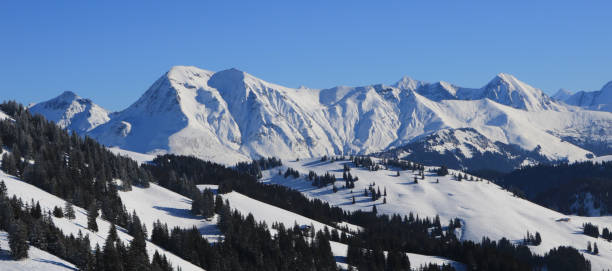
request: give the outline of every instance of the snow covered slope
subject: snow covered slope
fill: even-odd
[[[27,271],[36,270],[55,271],[78,270],[73,264],[59,258],[47,252],[31,246],[28,251],[28,258],[17,261],[13,260],[10,254],[10,249],[8,239],[8,233],[6,232],[0,231],[0,270],[7,271]]]
[[[564,159],[578,160],[593,156],[588,144],[578,144],[584,140],[612,143],[612,115],[589,111],[556,102],[541,91],[507,74],[499,74],[482,88],[463,88],[446,82],[428,83],[406,77],[390,87],[381,84],[358,87],[341,86],[327,89],[288,88],[261,80],[247,73],[235,69],[213,72],[194,67],[176,66],[156,81],[140,99],[123,111],[114,114],[111,120],[86,133],[106,145],[143,153],[172,153],[190,155],[227,164],[264,156],[274,156],[287,159],[345,153],[372,153],[407,144],[417,139],[444,129],[472,128],[492,142],[516,145],[528,151],[538,148],[541,154],[552,160]]]
[[[530,247],[532,251],[541,254],[561,245],[571,245],[584,252],[587,242],[596,242],[603,252],[599,255],[583,254],[593,263],[593,271],[612,266],[612,244],[602,239],[596,239],[582,234],[582,223],[590,222],[601,227],[612,225],[612,217],[589,217],[569,216],[569,222],[558,221],[567,216],[516,197],[495,184],[484,181],[456,181],[449,175],[442,178],[426,171],[424,179],[414,183],[414,174],[410,171],[400,171],[400,176],[396,177],[396,169],[373,171],[353,167],[351,174],[359,178],[353,190],[341,189],[333,194],[331,186],[320,188],[313,187],[305,177],[285,179],[277,174],[278,168],[264,173],[264,182],[284,185],[299,190],[309,197],[318,198],[347,210],[371,210],[375,203],[379,213],[395,213],[406,215],[411,212],[418,215],[432,217],[438,214],[443,222],[456,217],[463,221],[461,239],[479,241],[485,236],[496,240],[505,237],[515,241],[522,240],[527,232],[540,232],[543,240],[541,245]],[[341,188],[343,184],[341,180],[343,164],[350,161],[333,162],[321,162],[318,158],[299,161],[284,161],[284,167],[291,167],[306,175],[311,170],[320,175],[328,172],[336,175],[340,182],[336,185]],[[382,199],[372,203],[371,197],[366,197],[363,192],[372,181],[382,191],[387,190],[387,204],[382,204]],[[352,204],[353,195],[356,199],[356,204]]]
[[[269,226],[276,222],[283,223],[286,227],[290,227],[296,224],[302,226],[313,226],[316,231],[322,230],[326,227],[331,230],[333,227],[277,207],[253,199],[236,192],[233,192],[225,194],[221,194],[224,200],[228,200],[232,209],[237,210],[245,215],[251,213],[257,222],[264,222]],[[466,270],[463,264],[440,257],[424,255],[409,253],[408,255],[412,266],[416,268],[430,263],[441,264],[450,264],[458,270]],[[344,262],[346,257],[348,246],[344,244],[336,242],[331,242],[332,251],[340,266],[344,268],[348,267]],[[360,227],[346,223],[342,223],[352,230],[358,230]]]
[[[185,197],[155,184],[151,183],[149,188],[144,188],[133,186],[132,191],[120,191],[119,196],[129,212],[135,211],[138,215],[141,221],[146,225],[147,229],[153,229],[153,225],[157,220],[167,224],[170,229],[177,227],[185,229],[189,229],[194,226],[200,230],[201,234],[207,237],[210,242],[215,242],[221,239],[222,235],[216,225],[216,218],[209,221],[200,216],[191,215],[191,199]]]
[[[588,92],[584,91],[580,91],[562,100],[567,104],[579,106],[587,109],[594,110],[599,110],[603,111],[612,112],[612,80],[605,85],[598,91],[594,91]]]
[[[100,125],[109,121],[110,119],[108,111],[94,103],[89,99],[85,99],[78,96],[74,93],[70,91],[66,91],[57,97],[50,100],[33,105],[28,109],[35,114],[40,114],[44,116],[49,120],[53,121],[63,128],[80,133],[85,133]]]
[[[12,176],[7,175],[0,170],[0,180],[5,182],[10,197],[14,195],[29,203],[32,200],[39,201],[44,213],[51,210],[56,206],[65,206],[65,201],[36,187],[22,181]],[[111,226],[109,222],[98,217],[97,222],[99,228],[99,232],[92,232],[87,229],[87,214],[86,210],[75,206],[76,219],[70,220],[63,218],[52,217],[54,225],[61,229],[66,234],[72,234],[76,236],[80,230],[85,235],[89,235],[93,247],[98,243],[103,248],[105,239]],[[201,268],[190,263],[171,253],[166,251],[147,241],[147,248],[149,257],[152,257],[156,250],[161,254],[164,254],[175,268],[179,266],[184,270],[202,270]],[[129,242],[132,238],[124,229],[118,228],[118,237],[125,242]]]

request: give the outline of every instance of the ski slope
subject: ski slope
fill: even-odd
[[[44,212],[51,210],[56,206],[65,207],[65,201],[36,187],[4,173],[0,170],[0,180],[5,182],[10,198],[14,195],[26,202],[35,201],[39,201]],[[75,206],[76,219],[72,220],[65,218],[60,218],[52,217],[54,224],[59,228],[67,235],[72,234],[76,236],[80,230],[85,235],[89,235],[92,246],[99,244],[102,248],[111,225],[109,222],[98,217],[97,221],[99,232],[92,232],[87,229],[87,214],[86,210]],[[147,242],[147,252],[151,259],[156,250],[161,254],[165,254],[171,264],[175,268],[180,266],[183,271],[192,270],[197,271],[202,269],[159,247],[148,241]],[[133,238],[123,228],[117,227],[118,235],[121,240],[127,243]],[[145,218],[139,214],[140,218]]]
[[[17,261],[11,258],[8,237],[8,233],[0,230],[0,270],[5,271],[28,271],[35,270],[56,271],[77,270],[77,268],[71,263],[61,259],[47,252],[31,246],[28,251],[28,258]]]
[[[352,190],[341,188],[344,184],[342,180],[342,166],[349,160],[334,162],[321,162],[318,158],[300,161],[284,161],[283,168],[291,167],[306,175],[311,170],[322,176],[327,172],[334,174],[338,179],[337,186],[341,189],[333,194],[331,185],[323,188],[313,187],[304,176],[297,179],[288,178],[278,175],[278,167],[265,172],[263,182],[283,185],[296,189],[313,198],[318,198],[347,210],[371,210],[375,203],[379,213],[408,215],[412,211],[415,215],[432,217],[439,215],[443,224],[456,217],[462,220],[463,224],[460,235],[461,239],[479,242],[485,236],[495,240],[505,237],[515,242],[522,240],[527,231],[541,233],[542,245],[530,247],[533,252],[543,254],[554,248],[562,245],[575,247],[584,252],[588,241],[597,243],[600,249],[600,255],[583,254],[592,262],[593,270],[612,267],[612,244],[600,238],[599,240],[582,234],[582,223],[590,222],[601,227],[612,228],[612,217],[589,217],[567,216],[514,196],[493,183],[472,181],[457,182],[450,175],[441,177],[426,171],[424,180],[418,180],[418,184],[414,183],[414,174],[410,171],[401,171],[400,176],[396,178],[396,170],[388,170],[370,171],[358,168],[351,168],[351,174],[359,178]],[[364,191],[372,181],[382,191],[387,190],[387,204],[382,204],[382,199],[372,202],[370,197],[364,197]],[[557,221],[562,218],[571,218],[568,222]],[[352,204],[352,196],[355,196],[356,204]]]

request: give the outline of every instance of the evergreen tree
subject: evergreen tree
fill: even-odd
[[[538,245],[540,245],[542,241],[542,240],[541,236],[539,232],[536,232],[535,239],[535,243],[533,244]]]
[[[592,248],[591,243],[589,240],[587,243],[587,250],[588,252],[592,252]]]
[[[62,218],[64,215],[63,211],[60,206],[55,206],[53,210],[53,216],[57,217],[58,218]]]
[[[88,209],[88,217],[87,215],[88,221],[88,229],[90,229],[92,231],[97,232],[98,230],[98,226],[96,220],[99,214],[97,205],[93,202]]]
[[[64,212],[65,210],[64,216],[70,220],[74,219],[76,218],[75,211],[73,205],[70,201],[66,201],[65,203]]]
[[[595,244],[594,242],[593,249],[593,254],[598,255],[599,253],[598,247],[596,242]]]
[[[128,270],[138,271],[141,270],[147,270],[149,264],[148,260],[148,256],[146,248],[145,234],[141,225],[134,229],[133,238],[130,244],[128,252],[129,257],[127,261]]]
[[[16,220],[11,226],[9,233],[9,244],[12,256],[15,260],[19,260],[28,257],[29,246],[27,242],[27,229],[25,224],[20,220]]]
[[[120,271],[124,270],[121,254],[118,248],[121,242],[117,237],[116,226],[112,224],[107,237],[105,241],[105,244],[103,249],[101,263],[98,263],[98,265],[103,265],[104,269],[98,269],[96,270],[115,271]]]

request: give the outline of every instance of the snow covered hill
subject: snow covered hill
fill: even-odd
[[[608,269],[612,264],[612,244],[600,238],[596,239],[582,234],[582,223],[590,222],[601,227],[611,227],[612,217],[589,217],[567,216],[516,197],[495,184],[484,181],[457,181],[450,175],[440,177],[430,172],[425,171],[425,179],[414,182],[415,173],[409,171],[400,171],[400,176],[396,177],[396,169],[373,171],[360,168],[351,168],[351,174],[359,178],[354,189],[341,189],[334,194],[331,186],[321,188],[313,187],[304,174],[313,171],[320,175],[328,172],[336,175],[339,181],[335,186],[340,187],[345,183],[341,180],[343,164],[351,163],[347,160],[335,162],[322,162],[318,159],[305,160],[284,162],[284,167],[291,167],[301,172],[302,177],[296,179],[288,178],[278,175],[278,169],[267,171],[264,175],[263,182],[284,185],[298,190],[309,197],[321,199],[346,210],[371,210],[375,204],[379,213],[407,215],[411,212],[420,216],[439,216],[443,222],[456,217],[462,220],[461,239],[479,241],[486,236],[496,240],[505,237],[517,243],[524,238],[527,231],[541,233],[543,242],[538,246],[529,246],[533,252],[541,254],[548,252],[551,248],[563,245],[575,247],[583,252],[586,258],[592,262],[594,270]],[[383,204],[382,198],[374,202],[368,197],[364,196],[364,191],[371,183],[375,183],[374,187],[387,192],[387,204]],[[588,241],[597,243],[601,252],[599,256],[586,253],[585,249]],[[353,195],[357,203],[352,204]]]
[[[22,181],[1,171],[0,172],[0,180],[4,181],[7,187],[9,197],[16,196],[22,199],[26,202],[35,201],[39,201],[42,208],[45,213],[57,206],[65,206],[65,201],[36,187]],[[87,229],[87,211],[81,208],[75,206],[76,215],[76,219],[70,220],[63,218],[52,217],[54,225],[63,230],[64,234],[72,234],[76,236],[80,230],[85,235],[89,235],[93,247],[97,244],[103,247],[111,225],[108,221],[98,217],[97,222],[99,228],[99,232],[92,232]],[[163,249],[148,241],[146,242],[149,257],[152,257],[156,251],[166,256],[171,263],[175,268],[180,266],[184,270],[188,270],[201,271],[202,269]],[[124,242],[128,243],[132,238],[125,229],[118,228],[118,236]],[[162,216],[158,214],[148,215],[147,220],[143,221],[148,223],[150,219],[167,219],[172,216],[166,215]],[[163,202],[165,198],[157,198],[156,201]],[[47,269],[24,269],[27,270],[49,270]],[[164,206],[175,203],[171,201]],[[28,261],[36,260],[31,257]],[[2,266],[2,262],[0,262],[0,271]],[[144,201],[143,199],[144,204],[151,204]]]
[[[290,227],[296,224],[300,226],[312,226],[317,231],[322,230],[326,227],[331,230],[333,226],[324,224],[319,222],[280,208],[256,200],[236,192],[233,192],[225,194],[221,194],[222,198],[229,201],[232,208],[243,214],[253,214],[254,218],[259,222],[264,222],[269,226],[275,223],[283,223],[286,227]],[[414,269],[431,263],[440,265],[445,264],[449,264],[459,271],[466,269],[464,265],[460,263],[440,257],[408,253],[408,255],[411,265]],[[345,244],[331,241],[332,251],[340,267],[347,269],[348,267],[345,262],[348,246]],[[361,230],[360,227],[343,222],[342,225],[347,227],[352,231]],[[205,188],[214,188],[214,186],[208,185],[199,185],[198,187],[203,190]]]
[[[81,134],[87,132],[100,125],[109,121],[110,119],[108,111],[94,103],[91,100],[82,98],[70,91],[65,91],[59,96],[50,100],[33,105],[29,109],[32,113],[44,115],[49,120],[53,121],[61,127]]]
[[[491,142],[517,146],[529,152],[537,149],[540,154],[551,160],[580,160],[594,155],[589,144],[581,144],[584,140],[600,142],[612,146],[612,114],[589,111],[557,102],[541,91],[507,74],[499,74],[482,88],[464,88],[444,82],[432,83],[417,81],[407,77],[390,86],[380,84],[358,87],[341,86],[327,89],[289,88],[264,81],[244,72],[235,69],[213,72],[194,67],[176,66],[156,81],[139,100],[124,110],[113,114],[111,119],[84,133],[106,145],[143,153],[172,153],[190,155],[227,164],[263,156],[272,156],[288,159],[347,153],[371,153],[402,146],[444,129],[472,128]],[[45,113],[52,119],[57,119],[55,111]]]

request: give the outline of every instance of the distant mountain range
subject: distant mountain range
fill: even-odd
[[[263,156],[272,156],[289,159],[338,154],[370,154],[408,146],[428,153],[453,154],[459,167],[467,166],[464,160],[493,154],[499,159],[512,159],[512,166],[542,160],[583,160],[597,155],[612,154],[612,113],[606,111],[612,104],[612,83],[608,83],[601,91],[582,94],[587,97],[574,104],[577,93],[563,99],[559,94],[552,98],[541,91],[507,74],[499,74],[481,88],[464,88],[445,82],[429,83],[405,77],[391,85],[380,84],[357,87],[341,86],[327,89],[291,88],[267,82],[235,69],[213,72],[194,67],[176,66],[162,76],[134,103],[122,111],[111,113],[97,105],[70,92],[66,92],[54,99],[34,105],[29,109],[35,113],[40,113],[63,127],[94,138],[106,145],[143,153],[173,153],[190,155],[227,164]]]
[[[592,110],[598,110],[612,112],[612,80],[602,87],[601,90],[595,91],[580,91],[573,93],[570,91],[561,89],[553,96],[556,100],[561,101],[569,105],[573,105]]]

